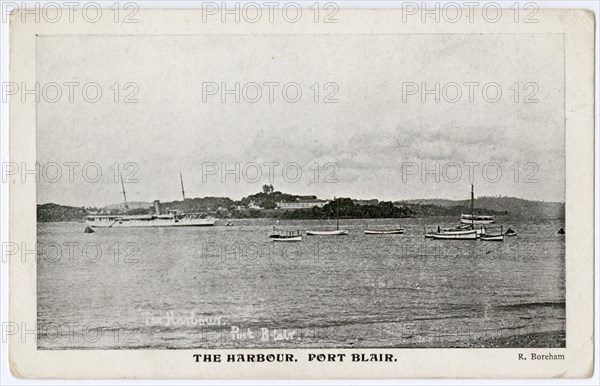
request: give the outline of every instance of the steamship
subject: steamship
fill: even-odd
[[[167,213],[162,214],[160,208],[160,201],[154,200],[154,214],[146,215],[130,215],[126,214],[108,215],[91,215],[86,217],[86,225],[91,228],[108,228],[131,227],[185,227],[214,226],[216,219],[203,213],[187,213],[177,210],[167,210]],[[126,195],[123,180],[121,177],[121,183],[122,185],[126,211],[128,207]],[[183,180],[180,173],[182,193],[185,202],[185,192],[183,186]]]

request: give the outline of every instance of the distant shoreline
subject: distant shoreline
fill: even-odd
[[[269,194],[260,193],[249,197],[245,201],[235,202],[223,197],[213,197],[195,198],[178,201],[160,203],[160,210],[165,213],[167,209],[176,210],[185,213],[202,213],[220,220],[268,218],[282,220],[323,220],[335,218],[338,212],[340,219],[393,219],[459,216],[470,211],[468,201],[439,200],[435,201],[422,200],[418,202],[396,201],[377,201],[363,202],[349,198],[341,198],[317,206],[300,208],[277,208],[276,203],[284,199],[289,203],[297,202],[298,197],[278,192]],[[565,204],[526,200],[512,197],[480,197],[475,200],[474,214],[481,214],[526,219],[565,219]],[[127,213],[119,209],[73,207],[50,203],[37,205],[37,222],[48,222],[83,221],[86,216],[98,214],[123,215],[150,215],[155,213],[152,207],[130,209]]]
[[[318,221],[335,223],[336,220],[331,218],[327,219],[320,219],[316,218],[310,219],[285,219],[274,217],[246,218],[239,217],[241,218],[235,218],[217,219],[215,226],[220,227],[230,223],[234,226],[244,225],[239,222],[245,223],[264,220],[266,222],[273,222],[276,226],[275,222],[289,223],[294,222],[311,222]],[[395,221],[401,223],[408,220],[415,220],[415,221],[431,219],[438,219],[443,222],[447,220],[448,224],[457,220],[456,216],[450,215],[444,216],[421,216],[398,218],[388,217],[390,218],[340,218],[340,222],[349,221],[357,221],[361,220],[366,221],[372,221],[376,220],[381,221]],[[51,223],[72,224],[81,224],[85,225],[85,219],[79,220],[68,220],[64,221],[60,220],[52,221],[37,221],[37,224]],[[502,215],[497,218],[497,224],[505,220],[503,217],[508,217],[512,221],[534,220],[526,218],[516,217],[510,215]],[[564,218],[543,218],[544,221],[562,221],[564,225]]]

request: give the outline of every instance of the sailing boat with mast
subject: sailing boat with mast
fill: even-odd
[[[91,228],[110,228],[133,227],[185,227],[214,226],[216,219],[203,213],[185,213],[179,210],[167,210],[167,213],[161,213],[160,204],[159,200],[154,200],[154,214],[144,215],[128,215],[129,208],[126,195],[124,182],[122,176],[120,177],[124,202],[124,214],[110,215],[91,215],[86,217],[86,225]],[[180,179],[183,199],[185,202],[185,194],[182,176],[180,172]]]
[[[124,185],[124,181],[121,174],[119,172],[119,175],[122,187],[122,191],[124,199],[124,207],[126,212],[126,214],[129,209]]]
[[[183,181],[182,174],[180,170],[180,177],[181,189],[183,201],[184,203],[186,199],[185,197],[185,193]]]
[[[495,223],[495,217],[487,215],[475,215],[473,205],[474,207],[474,199],[473,184],[471,184],[472,189],[471,190],[471,214],[461,214],[461,224],[465,224],[470,225],[473,227],[476,225],[486,225]]]
[[[339,203],[335,197],[334,198],[334,199],[335,200],[331,201],[336,203],[336,230],[321,231],[317,230],[311,230],[307,231],[307,235],[311,235],[313,236],[317,235],[328,236],[334,236],[347,235],[350,233],[346,230],[340,230],[339,225]]]
[[[439,227],[437,232],[430,232],[425,234],[426,238],[449,240],[474,240],[485,234],[485,230],[483,227],[479,229],[475,229],[474,202],[474,187],[471,183],[471,200],[470,204],[471,214],[469,218],[471,224],[466,224],[461,220],[462,225],[457,227],[444,229]],[[467,215],[462,215],[461,218],[465,216]]]

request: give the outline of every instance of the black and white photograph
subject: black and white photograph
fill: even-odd
[[[564,43],[562,35],[498,35],[487,36],[281,36],[256,38],[242,36],[38,37],[36,70],[39,84],[78,78],[85,93],[103,95],[97,103],[39,102],[37,115],[37,160],[43,173],[37,188],[38,248],[37,307],[41,348],[329,347],[565,347],[565,194]],[[76,321],[98,324],[107,342],[66,339],[53,328]],[[104,54],[108,51],[130,60],[118,62]],[[93,81],[106,76],[106,92]],[[365,47],[351,56],[344,55],[352,46]],[[120,328],[122,340],[115,341],[111,329]],[[321,60],[302,63],[308,52]],[[71,163],[73,183],[63,168]]]
[[[568,270],[580,258],[579,272],[592,272],[593,206],[593,165],[593,147],[572,148],[593,135],[594,14],[583,11],[549,11],[533,7],[492,9],[435,8],[427,14],[417,2],[395,10],[345,10],[334,2],[317,5],[290,3],[275,7],[212,3],[199,9],[167,13],[128,6],[97,13],[98,23],[89,23],[91,10],[70,27],[67,20],[38,29],[25,46],[33,55],[27,67],[29,83],[11,79],[4,91],[15,106],[11,119],[28,107],[28,149],[3,165],[3,178],[36,202],[11,204],[11,223],[21,207],[34,241],[14,241],[2,252],[30,268],[28,315],[35,315],[35,351],[47,356],[93,352],[191,352],[178,361],[199,367],[211,362],[261,366],[375,366],[398,376],[405,355],[433,355],[437,349],[472,357],[511,348],[510,366],[564,366],[580,337],[571,333],[575,303],[566,294],[594,293],[592,287],[571,292]],[[25,327],[17,325],[6,331],[16,342]],[[585,309],[585,327],[590,329],[594,310]],[[590,250],[568,248],[569,237]],[[21,11],[14,13],[12,24],[23,23]],[[586,39],[572,40],[570,27]],[[594,282],[581,275],[581,285]]]

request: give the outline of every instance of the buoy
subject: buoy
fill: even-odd
[[[86,226],[85,231],[84,229],[84,233],[95,233],[95,232],[90,226]]]
[[[565,234],[565,232],[564,228],[560,228],[557,233],[560,234]]]

